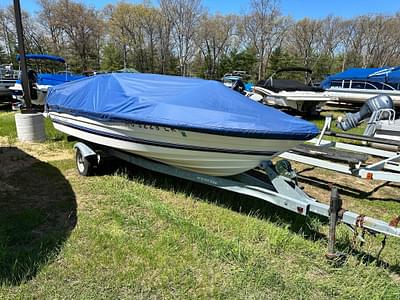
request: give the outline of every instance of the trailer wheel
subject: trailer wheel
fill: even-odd
[[[94,168],[95,164],[93,160],[88,157],[84,157],[78,147],[76,150],[76,165],[78,172],[81,176],[90,176],[94,174]]]

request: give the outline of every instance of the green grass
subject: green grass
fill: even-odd
[[[17,151],[15,161],[30,161],[24,167],[0,180],[0,184],[13,188],[0,189],[0,299],[7,299],[110,299],[122,298],[247,299],[400,299],[400,241],[390,237],[379,267],[373,257],[379,247],[379,241],[368,237],[364,250],[350,250],[351,235],[343,225],[338,227],[338,249],[348,253],[348,260],[340,266],[325,261],[327,224],[316,217],[308,219],[253,199],[239,196],[182,180],[160,175],[134,167],[107,175],[84,178],[75,174],[73,156],[43,163],[21,151]],[[399,201],[366,201],[346,196],[346,204],[356,210],[369,211],[376,217],[389,218],[399,212]],[[63,151],[70,146],[62,135],[58,141],[55,133],[50,133],[55,139],[45,145],[52,151]],[[13,117],[8,114],[0,114],[1,136],[7,136],[7,127],[12,135]],[[392,188],[383,191],[382,197],[386,200]],[[332,173],[320,173],[330,179]]]

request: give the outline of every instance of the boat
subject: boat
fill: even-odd
[[[12,95],[12,93],[9,89],[9,87],[13,86],[16,82],[19,76],[19,71],[13,69],[12,65],[1,65],[0,68],[0,102],[10,103],[10,99]]]
[[[277,107],[286,108],[311,115],[318,113],[322,105],[326,102],[332,100],[332,97],[326,93],[324,89],[312,85],[312,82],[306,84],[297,80],[283,79],[275,79],[276,76],[285,72],[302,72],[312,75],[312,70],[300,67],[289,67],[280,69],[273,73],[270,77],[265,80],[262,80],[256,83],[253,88],[253,93],[261,95],[263,97],[262,102],[268,105]]]
[[[348,103],[358,103],[363,104],[367,99],[381,94],[386,95],[391,97],[396,107],[400,106],[400,66],[395,67],[375,68],[352,68],[340,73],[328,76],[321,84],[321,87],[327,90],[330,95],[337,98],[339,102]]]
[[[251,92],[253,86],[254,85],[244,80],[249,79],[249,76],[246,71],[234,71],[231,73],[227,73],[222,77],[221,82],[226,86],[230,88],[234,88],[239,82],[243,89],[243,92]]]
[[[237,75],[233,75],[229,73],[230,74],[225,74],[221,80],[224,85],[230,88],[232,88],[233,84],[238,81],[243,79],[242,77]]]
[[[31,94],[31,98],[32,104],[42,106],[44,105],[44,100],[46,96],[48,88],[59,84],[83,78],[85,76],[75,74],[69,71],[66,62],[64,58],[58,56],[43,54],[26,54],[25,56],[27,60],[44,61],[64,64],[65,70],[57,72],[43,73],[38,69],[37,70],[31,69],[28,72],[28,77],[30,84]],[[20,78],[18,79],[14,85],[8,88],[13,92],[13,98],[20,101],[24,101],[22,97],[23,92]],[[18,62],[20,60],[19,55],[17,57]]]
[[[258,166],[262,161],[269,160],[287,150],[316,136],[319,132],[315,125],[253,101],[215,81],[164,75],[133,73],[111,73],[89,77],[49,88],[45,109],[45,115],[50,117],[56,129],[86,142],[110,147],[194,172],[216,176],[228,176],[242,173]]]

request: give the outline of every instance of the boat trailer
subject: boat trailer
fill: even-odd
[[[327,116],[322,130],[318,138],[314,138],[307,144],[301,145],[281,154],[280,157],[286,159],[342,173],[369,180],[378,180],[396,182],[400,182],[400,141],[386,139],[353,134],[341,133],[330,131],[332,120],[332,116]],[[325,136],[336,137],[353,141],[357,140],[363,143],[371,143],[389,146],[397,151],[379,149],[372,147],[347,143],[324,140]],[[369,164],[366,163],[370,155],[380,157],[379,161]]]
[[[383,234],[385,242],[387,236],[400,237],[400,228],[396,228],[400,220],[400,216],[396,216],[393,220],[387,222],[346,210],[343,207],[336,187],[332,187],[332,192],[330,204],[321,203],[307,194],[298,186],[295,173],[287,160],[281,160],[274,164],[270,161],[263,161],[258,168],[245,173],[229,177],[216,177],[178,168],[115,149],[98,145],[89,144],[85,142],[79,142],[74,145],[76,152],[76,164],[79,173],[84,176],[91,175],[95,167],[101,165],[103,158],[108,157],[115,157],[143,168],[156,172],[180,178],[259,199],[304,216],[313,214],[330,219],[329,239],[327,257],[333,259],[339,256],[334,250],[336,226],[338,222],[345,224],[354,232],[354,240],[357,238],[363,241],[364,233]],[[382,241],[382,247],[378,253],[378,257],[386,244]]]

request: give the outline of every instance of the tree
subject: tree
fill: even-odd
[[[102,70],[106,70],[113,71],[121,69],[127,65],[124,66],[123,59],[120,49],[116,47],[115,43],[109,42],[103,48],[102,55],[101,68]]]
[[[231,45],[231,40],[233,39],[236,32],[236,18],[232,15],[224,16],[220,15],[210,16],[206,13],[201,19],[197,35],[197,45],[204,59],[204,63],[206,67],[206,78],[216,78],[217,68],[218,63],[222,55],[228,52]]]
[[[12,12],[12,7],[8,7],[10,8],[0,8],[0,18],[1,28],[0,37],[5,49],[5,54],[10,62],[15,60],[16,50],[16,35],[13,21],[10,17],[9,13]]]
[[[124,68],[130,64],[140,71],[143,72],[149,71],[154,72],[158,70],[157,61],[158,51],[157,47],[160,41],[165,41],[159,35],[159,22],[163,23],[158,9],[151,7],[147,4],[133,4],[121,2],[112,7],[111,5],[107,8],[108,21],[107,19],[108,34],[114,42],[117,48],[120,47],[124,62]],[[160,47],[160,52],[165,53],[164,47]]]
[[[57,33],[65,37],[62,44],[68,46],[66,47],[76,55],[69,56],[77,68],[82,71],[88,68],[89,64],[94,64],[94,67],[99,67],[100,40],[103,36],[103,22],[100,13],[93,8],[80,3],[75,2],[71,0],[42,0],[40,3],[43,13],[39,15],[43,24],[48,24],[51,37],[54,49],[57,50],[58,38],[54,37]]]
[[[293,25],[290,31],[287,39],[289,48],[291,52],[298,56],[301,60],[302,65],[308,68],[313,68],[315,61],[315,57],[318,57],[322,52],[322,45],[321,32],[322,22],[319,20],[312,20],[308,18],[304,18]]]
[[[57,0],[38,0],[41,10],[38,15],[38,21],[44,30],[48,35],[48,40],[47,42],[49,50],[53,53],[56,53],[60,55],[64,55],[63,50],[63,45],[65,41],[65,35],[62,28],[59,23],[57,19],[56,10],[54,10],[57,4]]]
[[[219,66],[219,70],[218,77],[221,78],[225,73],[229,73],[235,70],[245,71],[249,74],[253,74],[255,70],[255,66],[257,62],[256,54],[255,50],[251,48],[248,48],[242,51],[238,51],[234,49],[229,53],[222,56]]]
[[[161,13],[172,26],[171,34],[174,44],[173,48],[179,60],[179,71],[181,75],[189,75],[189,64],[194,56],[196,50],[194,41],[196,32],[202,12],[201,1],[199,0],[160,0]]]
[[[244,28],[251,46],[255,49],[258,61],[258,80],[264,77],[265,72],[270,57],[274,49],[280,46],[283,40],[284,36],[289,24],[289,19],[282,17],[278,4],[280,3],[276,0],[251,0],[250,3],[251,9],[250,13],[244,16],[243,23]]]

